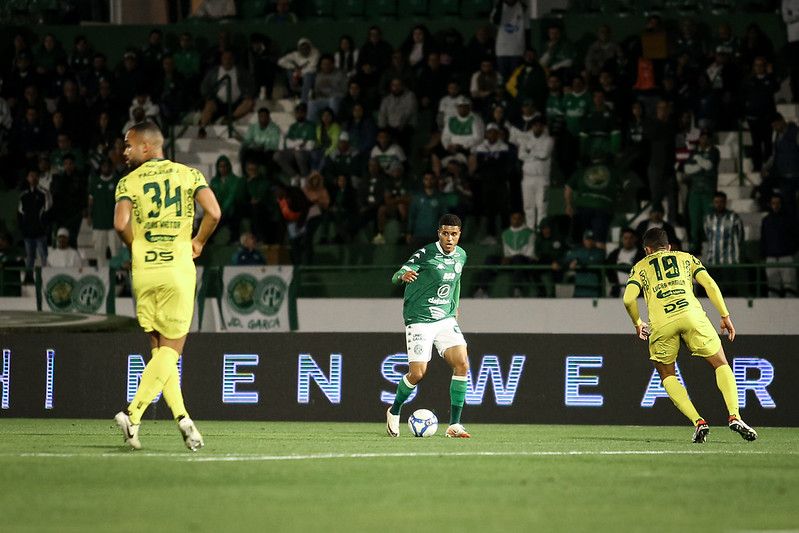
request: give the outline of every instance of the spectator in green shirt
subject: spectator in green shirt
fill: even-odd
[[[599,269],[592,269],[587,267],[602,265],[605,260],[605,250],[598,247],[598,243],[593,231],[589,229],[583,233],[583,243],[582,247],[571,250],[558,262],[553,264],[553,269],[560,269],[565,268],[575,272],[574,280],[575,290],[573,296],[577,298],[597,298],[602,296],[602,280]]]
[[[247,161],[255,161],[269,171],[269,166],[273,161],[274,155],[280,148],[282,133],[279,127],[271,120],[271,113],[267,107],[260,107],[258,111],[258,123],[250,124],[244,137],[236,131],[236,136],[241,142],[240,160],[243,168]]]
[[[701,130],[697,147],[692,151],[688,159],[681,165],[685,174],[684,178],[689,187],[688,200],[688,209],[690,224],[690,244],[689,249],[693,251],[701,251],[701,246],[704,239],[703,226],[705,217],[713,212],[713,198],[717,187],[720,156],[719,150],[712,143],[711,134],[708,129]]]
[[[285,175],[291,178],[292,184],[298,186],[300,182],[300,177],[307,177],[311,169],[311,152],[316,146],[316,126],[307,120],[307,104],[301,102],[295,106],[295,116],[296,122],[291,125],[283,141],[283,148],[274,154],[274,160],[279,166]]]
[[[486,260],[486,265],[529,265],[533,263],[533,230],[526,225],[524,214],[518,211],[510,214],[510,226],[502,232],[502,255],[496,254],[489,255]],[[522,297],[524,287],[529,281],[530,270],[522,268],[512,271],[512,291],[513,297]],[[478,274],[478,287],[475,297],[482,298],[487,297],[487,286],[491,279],[498,274],[496,270],[482,269]]]
[[[595,238],[597,247],[604,249],[608,230],[613,217],[616,198],[625,181],[609,154],[595,153],[592,158],[592,164],[577,170],[571,177],[565,187],[564,196],[566,207],[566,212],[570,217],[579,216],[583,230],[592,230],[592,234]]]
[[[232,166],[228,156],[222,155],[216,161],[216,172],[209,185],[218,200],[222,213],[222,217],[217,228],[228,226],[230,233],[229,242],[234,242],[239,239],[241,212],[246,191],[246,184],[244,180],[232,172]]]

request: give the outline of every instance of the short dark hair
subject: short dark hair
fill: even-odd
[[[637,238],[637,234],[635,230],[631,227],[624,227],[623,229],[622,227],[621,233],[622,235],[628,233],[630,233],[636,236]]]
[[[725,200],[727,199],[727,195],[725,192],[718,190],[714,193],[713,198],[719,197],[724,198]]]
[[[445,214],[440,218],[438,223],[439,227],[444,226],[456,226],[462,229],[462,222],[460,218],[456,215],[452,214]]]
[[[264,113],[271,114],[270,110],[266,107],[260,107],[257,112],[259,113],[257,114]]]
[[[644,247],[654,250],[667,248],[669,244],[668,236],[665,230],[656,227],[650,229],[644,234],[643,241]]]

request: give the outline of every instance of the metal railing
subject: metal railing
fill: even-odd
[[[566,287],[575,285],[575,277],[582,288],[594,290],[597,298],[609,297],[611,287],[622,285],[611,282],[609,274],[629,271],[630,265],[589,265],[576,270],[553,270],[550,265],[469,265],[461,279],[461,297],[472,297],[479,287],[492,297],[510,297],[514,288],[520,288],[526,297],[552,298],[562,291],[555,291],[556,286]],[[390,278],[397,269],[397,265],[300,265],[295,267],[291,291],[298,298],[367,298],[400,297],[404,287],[391,284]],[[766,273],[769,268],[799,268],[799,262],[787,263],[746,263],[731,265],[706,265],[707,269],[717,282],[725,297],[765,298],[769,296]],[[25,285],[32,285],[36,293],[38,308],[42,310],[42,296],[41,267],[35,267],[33,271],[33,283],[24,283],[26,267],[6,267],[0,269],[0,297],[21,296]],[[219,297],[223,292],[222,267],[205,267],[201,287],[201,297]],[[117,272],[123,272],[127,280],[127,271],[119,270],[110,275],[108,312],[114,313]],[[514,272],[520,272],[518,279],[511,279]]]

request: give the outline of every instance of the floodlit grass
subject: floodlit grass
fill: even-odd
[[[750,444],[723,427],[713,427],[706,445],[690,444],[691,427],[540,426],[536,425],[467,425],[473,439],[447,439],[440,430],[433,438],[412,438],[404,424],[400,439],[385,437],[383,424],[229,422],[197,421],[207,445],[195,454],[186,450],[173,422],[144,421],[140,436],[145,449],[136,453],[124,448],[121,436],[111,420],[53,420],[0,419],[0,532],[85,532],[372,531],[565,531],[757,531],[799,529],[799,428],[758,428],[760,439]]]

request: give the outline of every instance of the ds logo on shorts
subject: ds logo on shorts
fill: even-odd
[[[287,287],[285,282],[280,276],[268,276],[260,281],[257,286],[256,291],[255,305],[262,314],[269,315],[275,315],[280,311],[287,292]]]
[[[44,291],[46,301],[51,309],[57,311],[76,311],[84,313],[95,313],[100,310],[106,296],[106,288],[102,281],[99,277],[91,275],[82,277],[76,281],[73,277],[65,274],[60,274],[53,277],[47,284]]]

